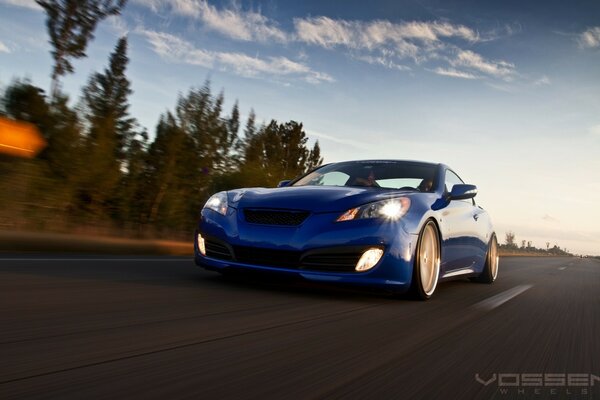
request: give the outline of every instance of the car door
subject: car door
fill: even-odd
[[[478,220],[482,210],[476,207],[472,199],[465,200],[453,200],[448,202],[447,206],[443,209],[442,214],[441,232],[443,240],[441,263],[442,275],[465,273],[472,272],[477,263],[479,255],[479,233]],[[452,188],[455,184],[462,184],[464,183],[460,177],[449,168],[445,172],[444,184],[445,182],[445,195],[451,192]]]

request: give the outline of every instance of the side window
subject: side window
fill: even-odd
[[[450,170],[446,170],[445,183],[445,192],[447,193],[451,192],[452,189],[455,184],[464,184],[464,183],[454,172]],[[461,200],[463,201],[475,205],[475,203],[474,199],[469,199],[471,200]]]
[[[445,192],[449,193],[452,189],[455,184],[462,184],[464,183],[454,172],[450,170],[446,170],[445,183]]]

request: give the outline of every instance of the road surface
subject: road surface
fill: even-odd
[[[0,254],[0,399],[27,398],[88,399],[104,398],[285,399],[342,398],[408,399],[495,398],[600,398],[600,260],[571,258],[503,258],[498,281],[491,286],[462,280],[440,284],[433,299],[423,302],[368,293],[291,283],[230,280],[196,267],[191,259],[167,257],[13,256]]]

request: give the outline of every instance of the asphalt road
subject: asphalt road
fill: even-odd
[[[592,259],[560,258],[502,258],[499,280],[491,286],[464,280],[440,284],[433,300],[422,302],[367,293],[286,283],[230,280],[197,268],[189,258],[166,258],[32,257],[0,255],[0,399],[25,398],[93,399],[98,398],[214,399],[243,398],[263,399],[362,398],[398,399],[511,398],[600,398],[600,331],[600,262]],[[571,387],[560,382],[571,378]]]

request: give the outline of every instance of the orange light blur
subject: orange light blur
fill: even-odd
[[[4,153],[9,155],[28,158],[33,158],[46,146],[46,142],[35,125],[26,122],[16,121],[0,117],[0,153]]]

